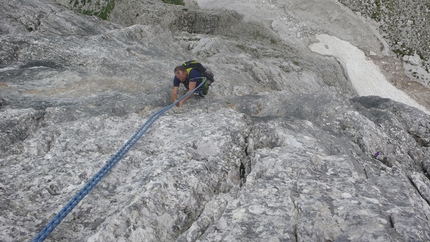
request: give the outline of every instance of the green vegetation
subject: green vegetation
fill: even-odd
[[[104,20],[108,19],[110,14],[114,8],[115,6],[115,0],[70,0],[69,3],[72,9],[80,13],[91,16],[96,16]]]
[[[380,1],[376,1],[375,4],[375,8],[373,12],[371,14],[371,18],[379,22],[380,20],[381,22],[381,3]]]
[[[272,38],[270,38],[271,45],[272,44],[277,44],[278,42],[276,39]]]
[[[110,14],[114,8],[115,6],[115,0],[109,0],[107,6],[101,10],[97,16],[101,18],[102,19],[107,20]]]
[[[165,3],[179,5],[185,5],[183,1],[184,0],[161,0]]]
[[[414,49],[406,46],[406,44],[402,43],[400,46],[400,48],[397,48],[393,49],[393,52],[397,54],[398,56],[413,55],[414,55],[415,51]],[[399,40],[397,43],[400,42]]]

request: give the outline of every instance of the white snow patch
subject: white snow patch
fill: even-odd
[[[316,35],[316,37],[320,42],[309,45],[309,47],[312,51],[322,55],[335,57],[343,66],[346,71],[359,96],[367,96],[374,95],[394,100],[419,109],[427,113],[430,113],[425,107],[419,104],[405,93],[397,88],[387,81],[386,77],[382,73],[377,65],[367,58],[363,51],[348,42],[327,34]]]

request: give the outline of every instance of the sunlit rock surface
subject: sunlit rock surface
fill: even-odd
[[[111,171],[71,212],[48,237],[47,241],[424,241],[430,240],[430,117],[423,111],[385,97],[361,96],[344,67],[337,59],[313,52],[308,46],[319,41],[315,35],[324,33],[351,43],[379,65],[378,58],[395,60],[383,42],[365,22],[358,21],[353,13],[336,2],[318,1],[319,8],[313,8],[311,2],[294,1],[288,5],[274,1],[188,1],[189,6],[174,6],[155,1],[117,1],[108,21],[73,12],[55,3],[43,0],[17,0],[0,3],[0,224],[0,241],[27,241],[32,239],[141,126],[150,116],[170,104],[173,68],[188,59],[198,59],[214,71],[216,81],[205,98],[194,97],[181,108],[175,107],[159,118],[149,130]],[[398,72],[394,64],[381,67],[381,73]],[[416,95],[415,100],[428,109],[427,104]],[[365,82],[378,82],[369,75]]]

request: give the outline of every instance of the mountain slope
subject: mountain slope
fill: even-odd
[[[319,42],[316,34],[325,34],[347,41],[360,50],[378,67],[385,62],[393,63],[380,68],[382,74],[400,72],[395,67],[396,60],[384,42],[366,22],[360,21],[350,10],[333,1],[279,3],[274,1],[195,1],[198,6],[179,6],[164,4],[160,1],[116,1],[107,21],[70,11],[63,6],[44,0],[0,2],[0,128],[0,237],[2,241],[19,241],[32,239],[115,153],[150,116],[169,104],[174,67],[189,59],[198,59],[214,71],[216,80],[205,99],[194,97],[181,108],[173,108],[160,118],[123,158],[50,234],[48,241],[344,241],[429,241],[430,193],[430,118],[424,111],[391,99],[374,96],[361,96],[339,56],[318,54],[308,47]],[[414,99],[426,108],[426,101]],[[369,82],[377,80],[374,76],[368,75]]]

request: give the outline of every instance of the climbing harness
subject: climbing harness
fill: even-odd
[[[173,107],[182,100],[189,96],[193,94],[193,92],[188,92],[183,96],[173,103],[162,109],[151,116],[148,119],[138,130],[117,152],[87,183],[61,210],[41,231],[32,241],[35,242],[44,241],[46,238],[55,228],[68,214],[97,184],[122,158],[153,124],[160,116]],[[205,84],[207,79],[204,77],[192,78],[195,79],[200,79],[204,80],[193,90],[196,90]]]

